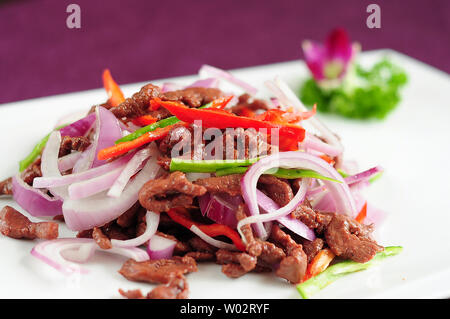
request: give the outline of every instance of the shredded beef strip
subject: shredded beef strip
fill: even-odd
[[[241,190],[240,181],[243,175],[241,174],[233,174],[224,176],[216,177],[212,177],[195,180],[194,184],[199,185],[203,187],[210,193],[226,193],[232,196],[241,195]]]
[[[193,130],[192,126],[187,127],[183,124],[179,123],[174,125],[167,135],[160,141],[159,146],[159,150],[164,154],[170,157],[173,147],[177,146],[176,151],[181,154],[183,150],[187,150],[192,151],[193,134]]]
[[[188,273],[195,272],[198,270],[197,265],[194,259],[188,256],[180,257],[176,256],[171,259],[150,260],[141,262],[138,262],[132,259],[127,260],[123,265],[119,272],[121,274],[127,279],[131,281],[135,281],[167,284],[175,277],[180,274],[182,275]]]
[[[174,207],[182,206],[184,207],[192,205],[193,198],[205,194],[207,190],[202,186],[193,184],[189,181],[187,179],[184,173],[177,171],[172,173],[168,176],[148,181],[141,189],[139,192],[139,203],[148,210],[158,213],[167,211]]]
[[[347,216],[335,213],[317,212],[305,205],[300,205],[293,211],[292,216],[300,220],[310,228],[315,230],[318,234],[324,234],[326,242],[335,255],[355,261],[363,263],[369,261],[378,252],[383,250],[383,247],[377,244],[374,240],[369,237],[372,231],[372,227],[357,222]]]
[[[119,293],[124,297],[128,299],[145,299],[147,298],[143,295],[141,290],[140,289],[126,290],[118,289]]]
[[[188,295],[188,283],[183,275],[177,275],[167,284],[157,286],[152,290],[145,296],[142,293],[140,289],[131,290],[125,291],[119,288],[119,293],[123,296],[129,299],[187,299]]]
[[[271,267],[277,265],[286,255],[282,249],[278,247],[273,243],[254,238],[253,232],[250,225],[243,225],[241,229],[243,233],[246,240],[246,250],[251,256],[258,257],[258,262],[261,266],[266,267]],[[239,221],[247,217],[246,211],[246,207],[244,204],[240,204],[236,212],[236,219]]]
[[[306,239],[302,239],[301,242],[304,251],[307,256],[309,264],[317,254],[324,247],[325,241],[321,238],[317,238],[312,241]]]
[[[150,104],[150,100],[161,95],[161,90],[159,87],[152,84],[147,84],[140,89],[140,91],[132,95],[132,97],[127,99],[116,107],[113,107],[109,110],[118,118],[125,118],[130,119],[144,115],[148,113],[148,109]]]
[[[82,136],[77,137],[63,136],[61,141],[59,153],[59,157],[61,157],[70,154],[73,150],[82,152],[87,149],[87,147],[91,144],[90,140],[86,137]]]
[[[276,177],[272,175],[262,174],[258,180],[258,184],[264,193],[274,201],[281,207],[286,205],[293,199],[294,195],[292,190],[288,182],[282,179]]]
[[[276,272],[278,276],[285,279],[294,284],[301,282],[305,274],[307,266],[307,257],[305,253],[302,248],[302,245],[294,241],[289,235],[282,231],[278,225],[273,225],[270,237],[273,241],[284,247],[287,257],[283,258]]]
[[[121,227],[126,228],[124,227],[129,227],[135,224],[137,220],[137,214],[139,210],[143,210],[139,202],[136,202],[134,205],[117,218],[116,223]]]
[[[157,162],[159,166],[163,168],[164,170],[169,171],[170,171],[171,158],[167,156],[163,156],[159,157]]]
[[[221,90],[214,88],[193,87],[180,90],[172,91],[161,94],[161,100],[178,101],[182,102],[190,107],[196,108],[211,102],[214,100],[224,96],[223,92]]]
[[[376,253],[382,251],[384,248],[371,239],[369,235],[372,229],[353,220],[344,215],[334,214],[332,219],[325,232],[325,236],[327,243],[332,251],[338,256],[350,259],[356,262],[364,263],[372,259]]]
[[[0,182],[0,196],[3,195],[11,195],[13,194],[12,189],[12,178],[10,177],[5,180]]]
[[[222,249],[221,249],[216,252],[216,262],[222,265],[222,272],[227,276],[231,278],[237,278],[255,269],[257,262],[257,258],[246,253],[240,252],[234,252]]]
[[[0,212],[0,232],[4,235],[12,238],[19,239],[23,238],[26,239],[56,239],[58,236],[58,224],[54,222],[41,222],[35,223],[30,221],[27,217],[23,215],[15,209],[9,206],[5,206]]]
[[[102,249],[111,249],[112,247],[111,241],[103,232],[101,228],[95,227],[93,228],[92,237],[98,246]]]
[[[238,99],[238,103],[233,107],[231,109],[232,112],[238,115],[241,115],[241,111],[246,108],[247,109],[254,111],[263,110],[265,111],[269,109],[268,105],[267,104],[264,100],[256,99],[252,99],[252,97],[247,93],[241,95]]]
[[[23,181],[31,186],[32,186],[34,178],[43,176],[42,175],[41,168],[41,158],[40,156],[20,174]]]

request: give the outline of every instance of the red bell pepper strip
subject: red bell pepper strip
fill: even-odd
[[[307,269],[305,275],[302,280],[302,282],[303,282],[317,275],[325,270],[331,262],[334,259],[335,255],[330,249],[326,248],[321,250],[320,250],[310,263],[308,264]]]
[[[153,131],[145,133],[145,134],[131,141],[124,142],[104,149],[100,150],[98,154],[98,160],[106,160],[118,156],[122,155],[128,152],[141,146],[151,142],[162,138],[166,136],[174,125],[170,125],[163,128],[158,128]]]
[[[300,126],[289,124],[278,124],[246,117],[237,116],[231,113],[227,113],[216,109],[197,109],[189,108],[178,102],[166,101],[162,101],[161,105],[170,111],[175,116],[182,121],[189,123],[194,123],[195,120],[201,120],[203,127],[224,129],[229,128],[244,128],[267,129],[270,135],[270,129],[278,129],[280,140],[284,139],[288,139],[296,144],[304,140],[305,134],[305,130]]]
[[[181,225],[189,229],[194,225],[196,226],[203,232],[209,236],[213,237],[218,236],[225,236],[229,238],[239,250],[244,251],[246,250],[241,238],[237,232],[230,227],[225,225],[219,224],[215,224],[205,225],[194,222],[185,216],[181,211],[181,210],[185,211],[185,208],[180,207],[170,209],[167,213],[172,220]]]
[[[150,115],[145,115],[132,119],[132,123],[139,126],[146,126],[154,123],[158,121],[158,120]]]
[[[316,105],[314,105],[313,110],[306,112],[295,112],[285,111],[278,109],[271,109],[259,115],[255,116],[255,118],[261,120],[279,124],[292,124],[300,122],[300,121],[308,119],[316,114]]]
[[[322,155],[319,156],[319,157],[327,162],[331,165],[333,166],[335,163],[335,161],[331,158],[328,156],[324,154]]]
[[[367,200],[359,213],[355,219],[357,222],[362,223],[366,217],[367,213]]]
[[[110,72],[109,69],[105,69],[102,76],[103,80],[103,84],[106,91],[108,95],[108,103],[113,107],[117,106],[125,100],[124,96],[120,88],[117,83],[116,83],[112,77]]]

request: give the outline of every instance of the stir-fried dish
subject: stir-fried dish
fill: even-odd
[[[209,66],[203,66],[199,74],[208,76],[187,86],[171,83],[160,85],[147,84],[127,99],[107,69],[102,78],[109,98],[103,104],[95,105],[80,118],[67,124],[63,118],[20,164],[20,172],[0,184],[0,195],[11,195],[22,210],[35,217],[47,217],[43,222],[32,222],[14,207],[6,206],[0,211],[0,233],[11,238],[38,240],[31,254],[65,274],[89,272],[89,258],[99,250],[129,257],[118,272],[128,280],[158,284],[146,294],[139,290],[118,290],[126,298],[156,298],[177,299],[189,297],[188,274],[197,271],[197,263],[211,262],[220,265],[224,276],[238,278],[250,273],[271,273],[295,285],[302,296],[306,298],[344,274],[364,269],[379,260],[399,252],[402,247],[384,247],[375,241],[371,234],[384,215],[365,200],[362,192],[382,171],[381,166],[358,171],[355,163],[344,160],[341,140],[315,117],[316,107],[309,111],[279,77],[265,83],[271,94],[269,99],[256,98],[257,89],[226,72]],[[221,81],[228,81],[246,92],[240,95],[220,89]],[[62,223],[77,234],[72,238],[59,238],[59,228]]]

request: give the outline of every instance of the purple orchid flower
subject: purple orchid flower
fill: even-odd
[[[358,43],[351,44],[347,32],[343,29],[336,27],[328,36],[324,44],[307,40],[303,42],[302,47],[307,65],[316,81],[320,84],[326,82],[333,82],[336,84],[340,83],[347,72],[355,55],[359,52],[360,48]]]

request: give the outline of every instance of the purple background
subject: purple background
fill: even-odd
[[[361,42],[363,50],[382,48],[393,48],[450,73],[450,0],[425,0],[382,1],[348,0],[295,1],[231,0],[164,1],[110,0],[62,0],[0,1],[0,103],[101,87],[101,71],[108,66],[119,83],[128,83],[196,73],[200,65],[206,63],[227,69],[292,60],[303,57],[299,46],[304,38],[322,40],[330,29],[336,26],[342,26],[348,29],[352,39]],[[66,24],[66,8],[71,2],[81,5],[81,29],[67,29]],[[381,5],[381,29],[367,29],[366,24],[366,8],[371,2]]]

